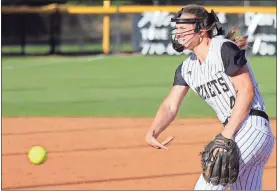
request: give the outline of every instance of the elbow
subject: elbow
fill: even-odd
[[[169,112],[172,119],[175,119],[177,115],[179,108],[176,106],[169,105]]]
[[[176,102],[176,100],[165,99],[163,103],[162,102],[162,106],[169,116],[170,116],[171,120],[174,120],[176,117],[179,110],[180,105],[178,104],[180,103]]]
[[[176,105],[169,103],[171,102],[165,101],[162,105],[162,106],[166,111],[172,120],[176,118],[177,114],[179,109],[178,106],[174,106]]]

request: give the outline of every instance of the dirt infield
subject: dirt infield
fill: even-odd
[[[133,118],[2,118],[2,189],[25,189],[48,190],[52,189],[75,190],[87,189],[94,190],[98,189],[115,190],[131,189],[142,190],[179,190],[192,189],[200,173],[200,162],[199,153],[205,144],[213,138],[216,133],[220,132],[221,127],[218,121],[214,119],[176,119],[166,131],[161,135],[161,139],[169,135],[175,134],[176,138],[169,147],[170,151],[159,150],[148,147],[144,141],[144,136],[153,119]],[[264,172],[263,185],[263,190],[276,190],[276,145]],[[48,151],[48,160],[42,165],[31,165],[27,158],[27,150],[34,145],[43,145]],[[276,120],[271,120],[272,130],[276,137]]]

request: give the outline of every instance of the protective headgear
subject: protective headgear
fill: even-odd
[[[173,47],[177,52],[182,52],[184,49],[184,44],[188,43],[201,29],[206,28],[210,26],[208,29],[208,33],[210,37],[211,38],[218,35],[224,35],[225,32],[222,25],[219,21],[218,17],[217,16],[213,10],[211,10],[211,13],[208,13],[208,17],[203,20],[204,19],[200,19],[194,18],[190,19],[180,18],[183,13],[184,8],[182,8],[172,19],[171,17],[171,22],[180,23],[194,24],[194,29],[188,31],[177,33],[173,31],[176,31],[176,28],[172,30],[170,34]],[[176,35],[184,33],[190,32],[192,31],[194,32],[185,35],[195,34],[193,37],[183,44],[179,43],[177,37],[176,39]]]

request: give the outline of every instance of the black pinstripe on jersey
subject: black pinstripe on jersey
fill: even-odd
[[[178,69],[181,70],[177,75],[181,75],[182,79],[179,84],[187,85],[213,108],[219,119],[222,123],[231,116],[233,107],[235,103],[237,92],[231,78],[238,70],[244,66],[248,67],[250,76],[254,87],[254,99],[250,108],[265,111],[265,105],[259,90],[257,81],[255,79],[244,50],[240,50],[234,43],[228,40],[220,38],[213,38],[211,42],[207,56],[203,63],[200,64],[196,55],[194,54],[187,58]],[[231,190],[260,190],[262,187],[262,176],[261,176],[264,166],[272,152],[272,150],[274,143],[274,138],[270,130],[270,127],[267,119],[257,116],[248,115],[234,136],[235,141],[239,147],[240,153],[240,172],[237,181],[231,185]],[[226,188],[222,185],[214,186],[206,182],[201,174],[195,186],[195,190],[223,190]]]
[[[237,144],[240,149],[240,170],[239,175],[237,180],[234,184],[230,185],[230,190],[261,190],[262,186],[262,173],[265,165],[271,155],[273,149],[274,141],[274,137],[271,132],[270,128],[269,123],[266,123],[267,120],[259,116],[248,116],[241,126],[240,131],[236,133],[235,138],[234,138]],[[226,187],[220,185],[214,186],[206,182],[204,178],[201,175],[195,187],[196,190],[226,190]]]
[[[233,106],[234,106],[236,98],[236,91],[231,79],[231,76],[235,74],[239,69],[245,65],[248,66],[252,81],[254,85],[255,89],[255,94],[254,99],[252,104],[252,108],[263,110],[265,109],[264,103],[259,91],[257,83],[253,75],[253,73],[247,60],[245,56],[245,51],[240,49],[232,42],[228,40],[220,38],[213,38],[209,49],[208,54],[204,62],[200,64],[196,55],[194,54],[187,58],[178,69],[181,70],[178,74],[181,74],[184,81],[181,84],[187,85],[197,94],[211,106],[216,113],[220,121],[223,122],[231,116]]]

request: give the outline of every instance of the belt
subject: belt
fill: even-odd
[[[269,118],[267,114],[263,111],[259,110],[251,109],[249,113],[249,115],[260,116],[266,119],[267,120],[269,120]],[[223,125],[226,126],[228,123],[228,118],[224,121]]]

